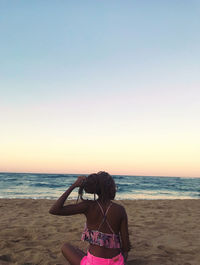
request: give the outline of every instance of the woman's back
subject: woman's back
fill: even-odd
[[[124,208],[120,205],[110,201],[104,202],[98,200],[96,201],[87,201],[88,206],[88,210],[85,214],[87,219],[86,226],[82,238],[90,243],[89,249],[90,253],[98,257],[111,258],[119,254],[121,250],[120,241],[120,234],[122,221],[124,217]]]
[[[111,231],[107,222],[109,223],[111,227],[115,234],[119,234],[121,221],[123,217],[123,211],[122,206],[113,202],[109,201],[105,203],[103,203],[100,201],[88,201],[89,206],[88,209],[87,213],[85,214],[87,219],[87,227],[92,230],[98,230],[98,229],[101,224],[100,230],[101,232],[106,233],[112,234],[112,231]],[[106,212],[106,217],[107,223],[105,220],[102,224],[104,217],[100,207],[99,208],[99,203],[102,208],[105,215]]]

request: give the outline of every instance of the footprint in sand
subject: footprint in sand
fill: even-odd
[[[11,261],[11,256],[9,255],[1,255],[0,258],[0,260],[5,261]]]

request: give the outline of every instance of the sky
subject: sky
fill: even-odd
[[[12,1],[0,0],[0,172],[33,172],[86,174],[103,170],[113,174],[167,176],[200,177],[200,33],[200,2],[196,0],[142,1],[138,0],[126,1],[110,0],[60,1],[44,0],[25,1]]]

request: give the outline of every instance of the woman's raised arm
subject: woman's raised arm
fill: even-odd
[[[86,177],[82,176],[79,176],[75,182],[65,191],[59,199],[55,202],[51,208],[50,207],[49,213],[55,215],[64,215],[64,216],[76,214],[84,213],[86,212],[88,207],[88,203],[85,201],[81,202],[77,204],[72,204],[65,206],[64,205],[65,202],[68,197],[72,191],[76,188],[81,186]]]

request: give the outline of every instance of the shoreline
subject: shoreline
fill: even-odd
[[[132,248],[129,254],[128,265],[195,265],[199,265],[200,255],[199,251],[200,245],[200,239],[198,236],[200,229],[200,225],[199,221],[200,217],[199,206],[200,201],[197,199],[174,199],[166,200],[162,199],[148,200],[139,200],[117,200],[116,202],[124,206],[127,212],[129,225],[129,231]],[[85,251],[87,250],[87,243],[80,240],[85,220],[84,215],[64,216],[54,216],[49,214],[48,211],[55,200],[43,199],[0,199],[0,210],[1,214],[0,223],[1,227],[0,234],[0,264],[4,265],[9,264],[23,265],[27,264],[31,265],[40,264],[47,265],[64,264],[64,260],[61,253],[60,249],[63,243],[68,241]]]

